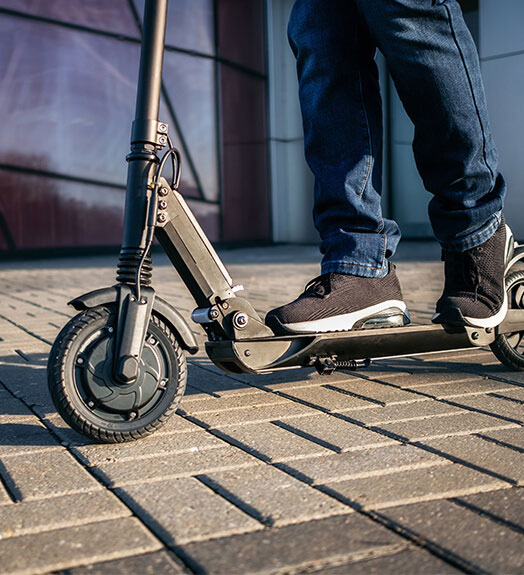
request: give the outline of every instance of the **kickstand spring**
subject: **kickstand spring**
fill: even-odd
[[[317,371],[321,375],[331,375],[336,369],[349,370],[353,371],[362,368],[366,368],[370,365],[371,361],[370,359],[337,361],[336,357],[324,357],[316,359],[313,364]]]

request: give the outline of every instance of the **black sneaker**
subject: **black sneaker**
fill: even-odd
[[[291,303],[272,310],[267,314],[265,322],[276,334],[344,331],[361,328],[394,327],[406,325],[410,321],[406,306],[402,299],[402,294],[394,266],[390,265],[389,273],[384,278],[369,278],[351,275],[332,273],[323,274],[307,284],[304,293]]]
[[[470,326],[482,328],[494,327],[501,323],[505,317],[508,307],[507,296],[504,283],[505,265],[510,258],[514,247],[513,235],[502,217],[501,223],[493,236],[478,247],[462,252],[442,251],[442,258],[445,263],[445,284],[443,293],[436,305],[436,312],[431,320],[435,323],[460,326]]]

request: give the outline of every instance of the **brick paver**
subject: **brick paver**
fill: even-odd
[[[188,388],[178,413],[156,434],[133,444],[96,445],[68,427],[55,412],[46,387],[46,357],[59,330],[74,312],[64,304],[78,293],[114,283],[114,257],[2,263],[0,275],[0,573],[140,574],[155,573],[320,573],[324,575],[486,572],[523,573],[524,515],[522,488],[524,461],[524,375],[504,369],[487,349],[376,361],[364,372],[336,372],[332,377],[320,377],[314,370],[294,369],[260,376],[223,373],[209,361],[203,350],[189,358]],[[234,280],[246,286],[248,296],[261,313],[296,296],[310,278],[319,274],[317,249],[297,246],[238,250],[223,253]],[[428,321],[442,285],[441,262],[415,262],[411,256],[397,267],[413,321]],[[163,255],[155,258],[154,286],[189,319],[194,303]],[[190,324],[201,342],[205,341],[197,326]]]

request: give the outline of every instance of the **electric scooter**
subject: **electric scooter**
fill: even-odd
[[[197,354],[198,345],[188,324],[172,305],[157,295],[151,285],[152,270],[151,247],[155,235],[196,302],[192,320],[201,326],[207,335],[206,352],[213,363],[226,372],[259,374],[299,367],[316,368],[319,373],[328,375],[338,369],[351,370],[366,367],[372,359],[490,346],[501,362],[512,370],[524,370],[524,356],[519,347],[524,334],[524,271],[514,271],[516,265],[524,260],[524,246],[511,241],[506,260],[505,278],[510,310],[497,328],[455,327],[442,325],[384,326],[376,322],[364,329],[342,332],[277,335],[266,325],[247,299],[240,296],[241,286],[236,286],[178,190],[182,160],[168,134],[168,125],[158,120],[167,5],[167,0],[146,0],[135,119],[132,125],[131,152],[127,157],[128,171],[123,235],[116,285],[87,293],[69,302],[79,313],[66,324],[53,344],[48,365],[48,385],[55,406],[65,421],[76,430],[97,441],[120,442],[141,438],[155,431],[176,411],[185,390],[187,375],[185,353]],[[173,174],[169,182],[161,175],[168,161],[172,162]]]

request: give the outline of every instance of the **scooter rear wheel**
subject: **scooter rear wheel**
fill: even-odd
[[[506,366],[514,371],[524,371],[524,332],[517,332],[499,335],[491,345],[491,349],[497,358]],[[505,280],[508,297],[508,304],[510,309],[524,309],[524,269],[510,273]]]
[[[175,334],[153,311],[148,329],[137,380],[131,384],[122,384],[114,378],[112,366],[117,317],[117,306],[113,304],[87,310],[72,318],[64,327],[57,338],[51,351],[48,364],[48,386],[54,405],[62,417],[73,429],[99,442],[114,443],[135,440],[150,434],[163,425],[175,411],[185,391],[187,372],[185,356],[178,343]]]

